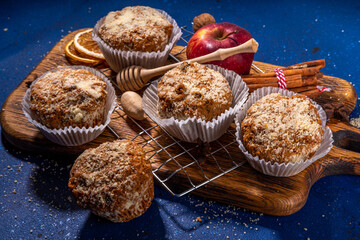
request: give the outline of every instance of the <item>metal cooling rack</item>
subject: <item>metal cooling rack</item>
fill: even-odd
[[[239,150],[235,135],[235,129],[231,128],[225,133],[223,137],[215,141],[208,145],[204,144],[192,144],[184,142],[174,138],[170,134],[149,118],[147,123],[137,121],[128,116],[127,117],[132,123],[139,128],[139,132],[132,140],[140,144],[144,148],[148,155],[151,162],[156,159],[159,166],[152,171],[154,176],[163,186],[168,191],[173,195],[179,197],[191,192],[222,176],[243,165],[246,161],[239,161],[230,153]],[[187,45],[187,39],[194,33],[188,30],[187,31],[186,26],[180,28],[187,34],[180,39]],[[118,103],[114,111],[120,118],[126,115],[121,107]],[[182,50],[175,54],[168,56],[175,61],[180,61],[175,57],[185,51],[185,46]],[[108,125],[108,129],[118,138],[121,136],[112,128]],[[211,173],[207,169],[208,163],[213,165]],[[120,92],[123,93],[118,87],[115,80],[112,79]],[[214,173],[214,166],[217,171]]]

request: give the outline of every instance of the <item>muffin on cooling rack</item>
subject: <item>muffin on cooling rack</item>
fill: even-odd
[[[233,120],[236,113],[245,101],[248,95],[248,88],[239,75],[233,72],[214,65],[203,65],[196,63],[191,63],[185,62],[165,74],[161,79],[154,81],[145,91],[143,97],[143,108],[147,115],[170,134],[179,139],[188,142],[211,142],[216,140],[224,134]]]
[[[158,107],[160,118],[168,118],[173,117],[179,120],[184,120],[188,118],[195,117],[206,121],[210,121],[214,118],[220,115],[231,107],[233,98],[232,92],[228,82],[223,75],[219,72],[197,63],[189,63],[185,62],[169,71],[162,77],[158,85],[158,94],[159,102]]]
[[[315,153],[321,144],[324,132],[319,114],[316,108],[309,98],[304,95],[295,95],[291,97],[287,97],[277,93],[273,93],[262,98],[249,108],[245,118],[241,124],[241,128],[244,146],[249,152],[249,153],[272,163],[292,163],[306,160],[311,158]]]
[[[126,67],[132,65],[138,65],[147,68],[152,68],[164,65],[172,48],[180,38],[182,33],[175,20],[164,11],[144,6],[134,6],[132,7],[127,7],[119,11],[113,11],[98,21],[93,30],[93,38],[98,44],[107,62],[112,69],[117,72]]]
[[[154,186],[151,165],[145,154],[144,150],[140,146],[133,142],[128,140],[115,140],[117,141],[104,143],[95,148],[85,150],[76,160],[71,170],[68,186],[72,191],[76,199],[79,206],[90,209],[95,214],[115,222],[125,222],[139,216],[145,212],[151,204],[154,194]]]
[[[38,121],[50,129],[62,129],[66,127],[76,127],[83,128],[94,127],[103,123],[105,114],[105,108],[107,96],[107,85],[105,81],[88,70],[82,69],[62,68],[55,71],[51,71],[47,73],[32,85],[30,91],[30,109],[35,115]]]
[[[134,7],[126,7],[120,11],[110,12],[105,18],[99,30],[99,35],[101,39],[111,47],[116,49],[128,51],[155,52],[163,50],[169,41],[174,26],[167,20],[165,16],[158,11],[152,8],[144,6],[136,6]]]

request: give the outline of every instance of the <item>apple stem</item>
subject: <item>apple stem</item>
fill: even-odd
[[[238,30],[234,30],[236,31],[231,32],[224,36],[219,39],[219,40],[223,40],[227,38],[229,35],[233,34],[238,33]]]

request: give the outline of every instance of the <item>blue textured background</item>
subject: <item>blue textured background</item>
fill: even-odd
[[[190,196],[179,198],[173,197],[160,187],[156,187],[153,204],[144,215],[127,223],[115,224],[97,217],[86,210],[81,209],[72,201],[67,185],[72,159],[49,159],[35,154],[22,152],[11,146],[2,138],[0,149],[0,239],[72,239],[76,238],[153,239],[206,239],[360,239],[360,176],[332,176],[319,180],[312,188],[306,205],[298,212],[288,217],[278,217],[268,216]],[[254,60],[283,65],[288,65],[309,60],[325,58],[327,65],[323,70],[324,74],[340,77],[353,83],[358,93],[360,93],[360,1],[322,1],[316,0],[299,2],[283,1],[184,1],[88,1],[1,1],[0,16],[0,102],[3,103],[12,90],[24,79],[46,54],[62,37],[79,28],[93,27],[98,19],[104,16],[111,10],[118,10],[129,5],[145,5],[165,10],[181,25],[190,27],[193,17],[203,12],[210,12],[218,22],[231,22],[246,28],[261,45]],[[359,116],[360,111],[358,105],[351,117]],[[201,222],[194,221],[198,217],[202,218]]]

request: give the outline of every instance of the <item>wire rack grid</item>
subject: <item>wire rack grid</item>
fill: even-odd
[[[142,145],[146,152],[152,164],[153,170],[153,175],[164,188],[170,193],[175,196],[180,197],[191,192],[224,175],[243,165],[246,161],[233,156],[233,151],[240,152],[235,135],[235,128],[229,128],[222,138],[211,143],[204,143],[192,144],[184,142],[174,138],[151,119],[145,124],[141,121],[138,121],[125,114],[121,106],[118,103],[114,111],[119,117],[129,119],[132,125],[136,126],[139,130],[137,135],[131,139]],[[193,32],[187,30],[185,26],[180,29],[187,34],[180,40],[187,44],[186,38],[192,37]],[[185,51],[185,47],[177,53],[169,56],[174,61],[179,62],[179,58],[175,57]],[[117,138],[121,138],[116,130],[109,126],[107,127]],[[118,87],[113,77],[114,84],[122,95],[122,91]]]

